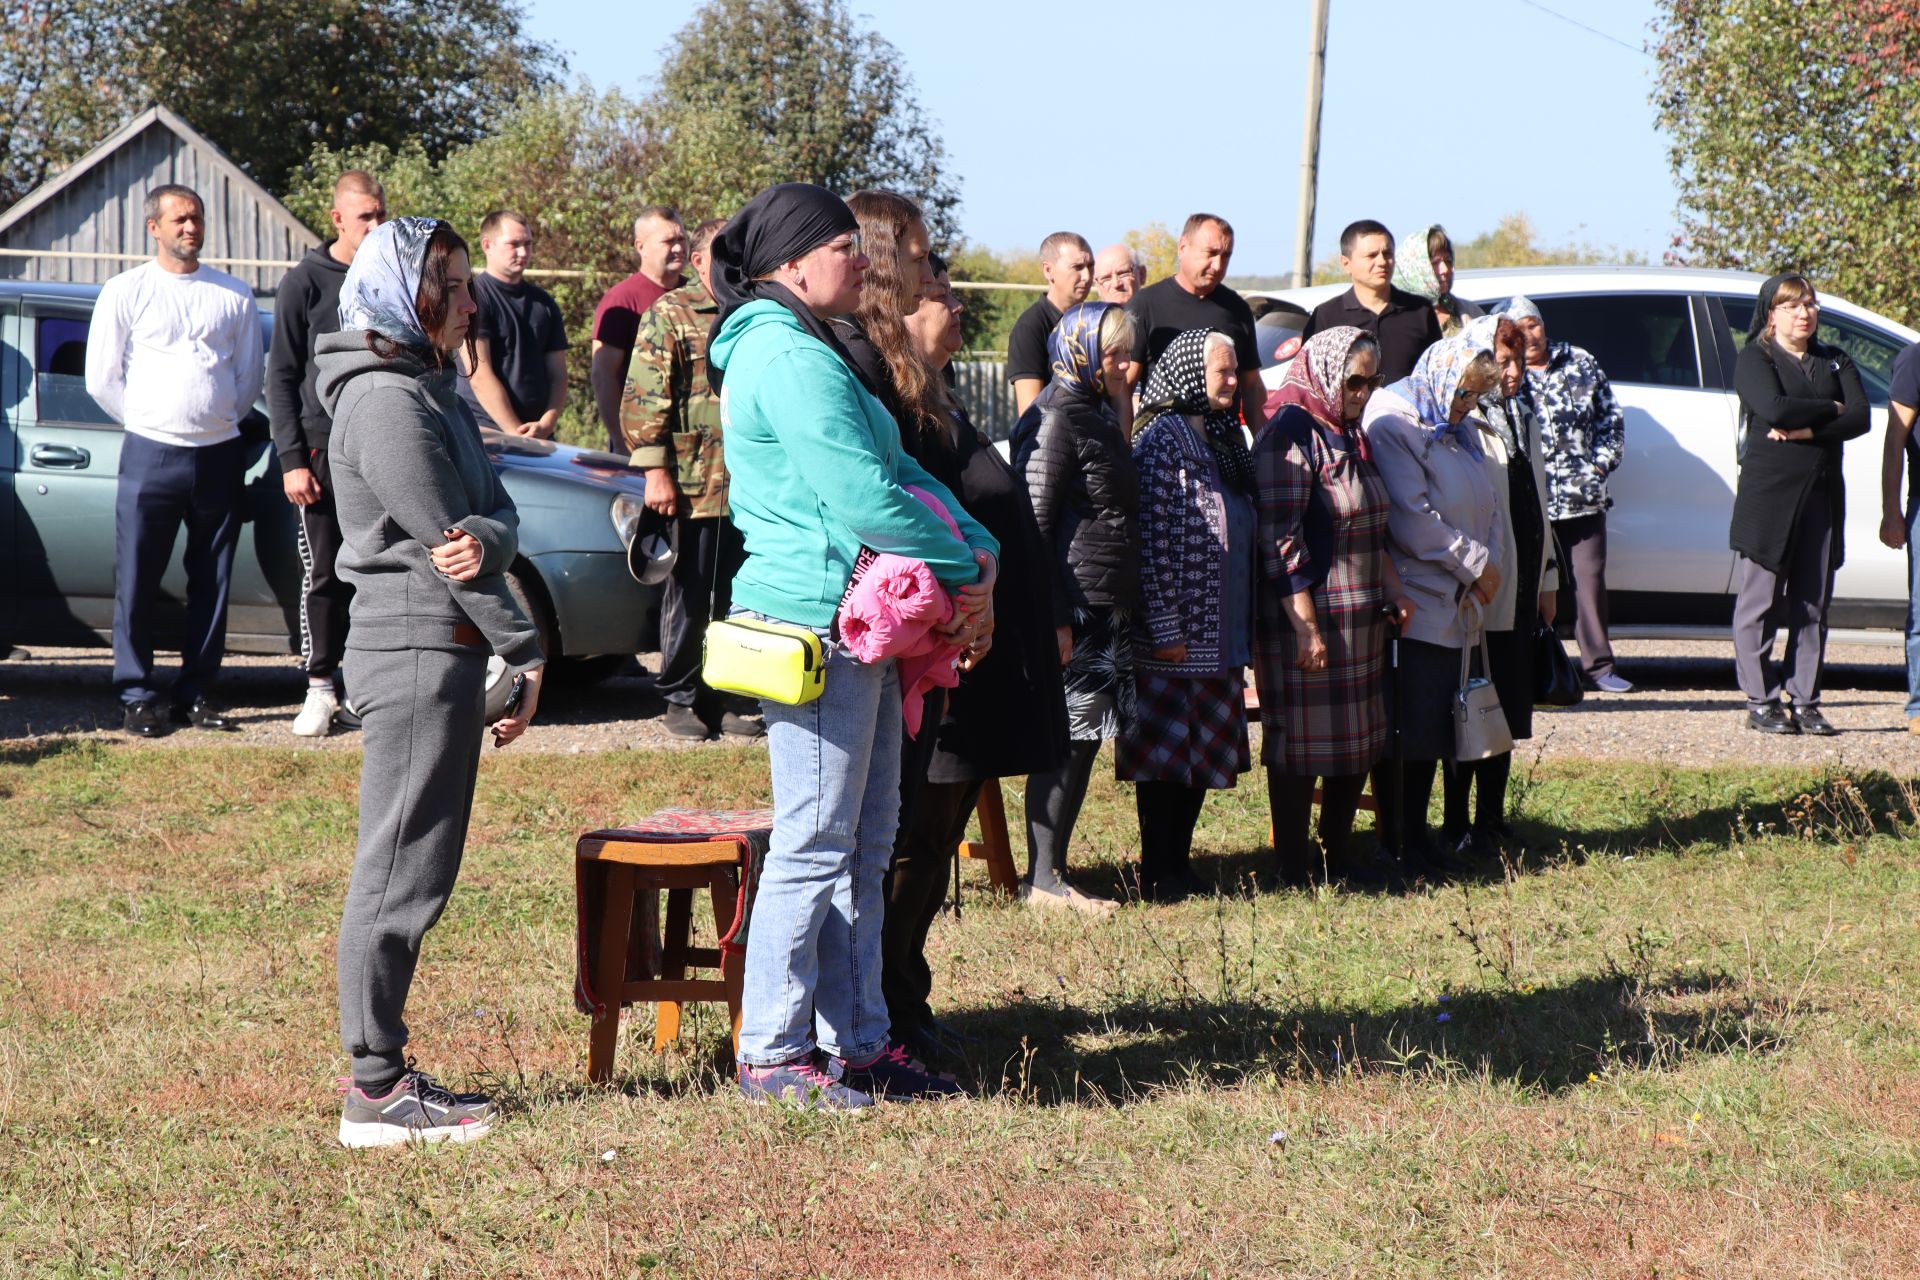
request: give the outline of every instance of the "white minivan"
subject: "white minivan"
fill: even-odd
[[[1739,272],[1645,267],[1560,267],[1462,271],[1454,292],[1488,309],[1523,294],[1540,306],[1550,340],[1568,342],[1592,352],[1608,375],[1625,416],[1626,458],[1610,482],[1607,575],[1614,635],[1726,635],[1731,616],[1734,557],[1727,538],[1737,471],[1735,448],[1738,415],[1733,383],[1734,362],[1747,334],[1762,276]],[[1857,365],[1872,406],[1873,431],[1845,447],[1845,562],[1837,576],[1831,622],[1836,629],[1903,629],[1908,596],[1906,555],[1879,542],[1881,453],[1893,360],[1920,332],[1824,293],[1818,339],[1846,350]],[[1346,287],[1329,285],[1264,294],[1281,305],[1261,319],[1263,327],[1298,328],[1312,308]],[[1264,373],[1269,386],[1278,385],[1285,366],[1277,365]]]

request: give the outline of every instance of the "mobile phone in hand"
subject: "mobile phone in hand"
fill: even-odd
[[[525,673],[516,673],[513,678],[508,697],[503,709],[502,719],[512,718],[516,715],[524,699],[526,684]],[[494,731],[494,745],[496,749],[505,745],[496,727]]]

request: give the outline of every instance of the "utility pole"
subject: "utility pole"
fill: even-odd
[[[1329,0],[1314,0],[1309,47],[1309,61],[1305,104],[1302,158],[1293,287],[1304,287],[1311,283],[1313,234],[1316,213],[1318,161],[1328,23]]]

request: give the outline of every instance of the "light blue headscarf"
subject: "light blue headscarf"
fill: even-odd
[[[441,219],[411,216],[392,219],[369,232],[356,253],[340,292],[339,314],[342,330],[370,330],[402,345],[424,349],[432,346],[417,315],[416,305],[429,238],[444,223]]]
[[[1481,316],[1458,333],[1427,348],[1408,377],[1386,389],[1413,406],[1423,424],[1439,438],[1451,433],[1463,449],[1477,458],[1483,455],[1475,430],[1468,429],[1464,417],[1459,424],[1449,422],[1449,412],[1466,370],[1481,353],[1491,354],[1497,319]]]
[[[1524,319],[1532,319],[1544,323],[1542,315],[1536,304],[1524,296],[1515,296],[1503,307],[1500,312],[1517,322]]]

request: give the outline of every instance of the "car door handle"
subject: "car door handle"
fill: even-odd
[[[29,452],[32,465],[50,468],[77,469],[85,468],[90,464],[91,456],[88,450],[74,446],[54,444],[38,444]]]

